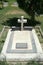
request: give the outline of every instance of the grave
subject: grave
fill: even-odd
[[[17,27],[13,27],[13,31],[12,29],[9,29],[8,34],[3,47],[1,54],[2,54],[6,57],[3,57],[7,59],[5,60],[12,61],[26,61],[34,59],[37,57],[38,59],[38,56],[42,53],[42,49],[40,43],[36,34],[35,29],[34,29],[31,27],[27,27],[25,26],[24,28],[23,24],[28,22],[26,21],[28,20],[24,19],[24,16],[21,16],[21,19],[18,19],[18,23],[21,23],[21,31],[18,26],[18,29]]]
[[[8,2],[3,2],[3,7],[7,7],[8,6]]]
[[[18,7],[18,3],[16,2],[15,2],[10,6],[13,6]]]

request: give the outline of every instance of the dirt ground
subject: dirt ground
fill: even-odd
[[[13,14],[27,14],[23,11],[15,10],[14,11],[10,11],[6,13],[6,15]]]

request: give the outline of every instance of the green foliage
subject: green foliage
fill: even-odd
[[[18,3],[20,8],[21,8],[27,12],[31,17],[32,23],[35,19],[35,15],[39,15],[41,10],[41,6],[42,0],[41,1],[39,0],[17,0]]]
[[[31,61],[26,64],[27,65],[43,65],[43,64],[40,64],[40,62],[35,61]]]
[[[6,62],[8,61],[0,61],[0,65],[10,65]]]
[[[43,65],[42,63],[34,61],[31,61],[25,64],[22,64],[22,61],[21,63],[19,62],[14,65]],[[0,65],[11,65],[13,64],[8,64],[7,61],[0,61]]]
[[[22,65],[22,63],[18,62],[20,63],[16,63],[15,65]]]
[[[0,51],[1,53],[2,48],[6,38],[8,30],[6,29],[5,29],[0,39]]]
[[[32,12],[37,12],[38,15],[40,12],[40,8],[42,7],[40,7],[42,3],[42,0],[19,0],[21,1],[17,0],[20,6],[22,7],[29,12],[29,11]],[[21,4],[21,2],[22,2],[22,3]]]

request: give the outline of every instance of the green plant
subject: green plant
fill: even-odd
[[[31,61],[26,64],[27,65],[43,65],[43,64],[40,64],[40,62],[35,61]]]
[[[8,61],[0,61],[0,65],[10,65],[6,62]]]

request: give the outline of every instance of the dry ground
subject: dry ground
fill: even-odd
[[[23,11],[15,10],[14,11],[10,11],[6,13],[6,15],[13,14],[27,14]]]

